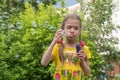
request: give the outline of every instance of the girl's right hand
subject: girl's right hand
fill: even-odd
[[[60,29],[56,31],[55,35],[53,40],[56,42],[57,42],[57,40],[63,36],[64,32],[64,30],[62,29]]]
[[[85,50],[80,50],[77,54],[78,58],[82,61],[85,61],[86,59],[86,55],[84,51]]]

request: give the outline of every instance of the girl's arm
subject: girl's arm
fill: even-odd
[[[86,76],[89,76],[90,72],[89,60],[88,60],[84,51],[85,50],[80,50],[77,54],[78,58],[81,60],[81,64],[80,62],[82,68],[84,72],[85,77]]]
[[[46,52],[44,54],[42,58],[41,63],[43,66],[47,66],[52,59],[52,51],[56,42],[53,40]]]
[[[53,40],[50,45],[46,52],[44,54],[42,58],[41,63],[43,66],[47,66],[52,59],[52,51],[54,47],[54,46],[59,38],[62,36],[62,31],[64,30],[60,29],[58,31],[57,30]]]
[[[81,66],[84,72],[85,77],[86,76],[89,76],[90,72],[89,60],[87,59],[82,61],[81,62]]]

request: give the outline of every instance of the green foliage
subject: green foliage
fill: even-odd
[[[45,49],[47,48],[50,43],[52,39],[53,35],[57,28],[59,28],[59,23],[60,23],[63,16],[59,13],[56,13],[56,9],[51,5],[49,6],[44,7],[44,4],[39,4],[39,10],[36,11],[29,3],[25,3],[25,11],[18,14],[19,15],[18,17],[11,15],[10,14],[9,18],[3,18],[0,20],[4,20],[4,21],[0,23],[1,27],[0,28],[0,53],[1,51],[0,58],[0,73],[1,71],[0,78],[2,80],[47,80],[48,78],[51,80],[52,78],[51,74],[50,76],[49,65],[48,67],[44,67],[40,65],[40,61]],[[65,13],[65,11],[61,10],[58,9],[57,11],[60,12],[58,11]],[[4,24],[6,26],[1,26]]]
[[[52,4],[46,5],[41,3],[37,5],[37,9],[33,6],[36,4],[28,4],[35,1],[36,0],[27,0],[29,1],[25,3],[25,6],[23,6],[23,3],[16,2],[17,0],[10,1],[2,0],[4,1],[0,1],[0,12],[0,53],[0,74],[0,80],[48,80],[52,79],[53,74],[55,69],[55,67],[54,63],[51,63],[48,67],[44,67],[40,65],[40,61],[42,56],[44,52],[47,48],[52,40],[54,33],[59,27],[64,15],[66,14],[67,10],[60,9],[56,9]],[[80,15],[82,19],[83,25],[83,32],[82,39],[90,49],[92,57],[90,61],[91,73],[89,77],[89,79],[99,79],[100,77],[100,68],[104,66],[109,70],[113,68],[109,66],[109,61],[107,60],[118,60],[120,57],[119,53],[120,53],[114,46],[117,43],[116,38],[109,36],[111,33],[113,29],[114,31],[116,27],[111,23],[111,19],[110,17],[112,13],[111,11],[112,7],[111,0],[103,0],[105,1],[98,0],[94,0],[86,6],[87,5],[83,5],[83,1],[79,0],[82,6],[80,9],[81,12]],[[97,53],[104,53],[108,54],[104,56],[100,56],[102,55]],[[15,2],[19,4],[15,4],[11,2]],[[23,7],[19,7],[20,5],[21,3]],[[21,1],[23,0],[19,0],[17,1]],[[89,13],[89,16],[85,16],[88,15]]]
[[[89,78],[95,79],[96,80],[100,79],[100,71],[99,71],[101,67],[105,66],[107,68],[106,71],[111,69],[112,69],[111,67],[110,60],[114,61],[118,60],[119,56],[120,55],[118,50],[117,50],[115,46],[118,42],[118,39],[112,36],[111,37],[111,32],[114,30],[116,30],[116,26],[112,24],[111,16],[112,14],[112,6],[113,8],[112,0],[103,0],[105,1],[99,0],[94,0],[85,5],[83,5],[84,1],[80,0],[81,5],[82,7],[80,9],[83,15],[84,19],[82,19],[83,21],[83,27],[84,25],[83,29],[87,31],[86,32],[83,32],[83,36],[84,34],[84,33],[88,36],[85,36],[86,38],[83,37],[83,41],[85,39],[86,42],[90,48],[91,53],[92,55],[92,59],[90,61],[91,70],[91,74]],[[101,56],[101,54],[105,54],[105,56]],[[86,40],[87,39],[89,40]]]
[[[115,76],[115,80],[120,80],[120,74],[119,74]]]
[[[15,16],[18,16],[18,13],[24,11],[25,9],[24,3],[29,2],[27,3],[31,4],[31,7],[32,5],[34,9],[37,10],[38,10],[38,7],[39,3],[43,3],[44,4],[44,8],[45,7],[52,4],[52,5],[56,5],[58,2],[63,3],[60,5],[64,5],[64,0],[0,0],[0,14],[4,12],[7,12]]]

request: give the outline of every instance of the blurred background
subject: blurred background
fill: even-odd
[[[60,28],[60,24],[65,15],[73,13],[77,14],[81,17],[83,25],[83,27],[82,40],[85,41],[86,45],[89,47],[92,57],[90,61],[91,72],[89,77],[84,77],[84,80],[120,80],[120,19],[119,21],[120,15],[120,0],[0,0],[0,80],[52,80],[52,77],[54,73],[55,67],[54,62],[52,62],[46,67],[41,66],[40,61],[42,56],[44,52],[48,47],[51,42],[53,37],[56,30]]]

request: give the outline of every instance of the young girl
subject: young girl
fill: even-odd
[[[54,76],[54,80],[81,80],[81,79],[83,75],[88,76],[90,72],[89,60],[91,57],[88,47],[84,45],[79,45],[78,39],[82,32],[82,25],[80,17],[75,14],[71,14],[64,18],[64,19],[61,25],[61,29],[57,30],[53,39],[53,40],[50,45],[46,52],[44,54],[42,58],[41,63],[43,66],[47,66],[51,60],[53,60],[55,61],[56,69]],[[63,34],[65,37],[62,42],[60,41],[58,42],[59,39],[62,38]]]

